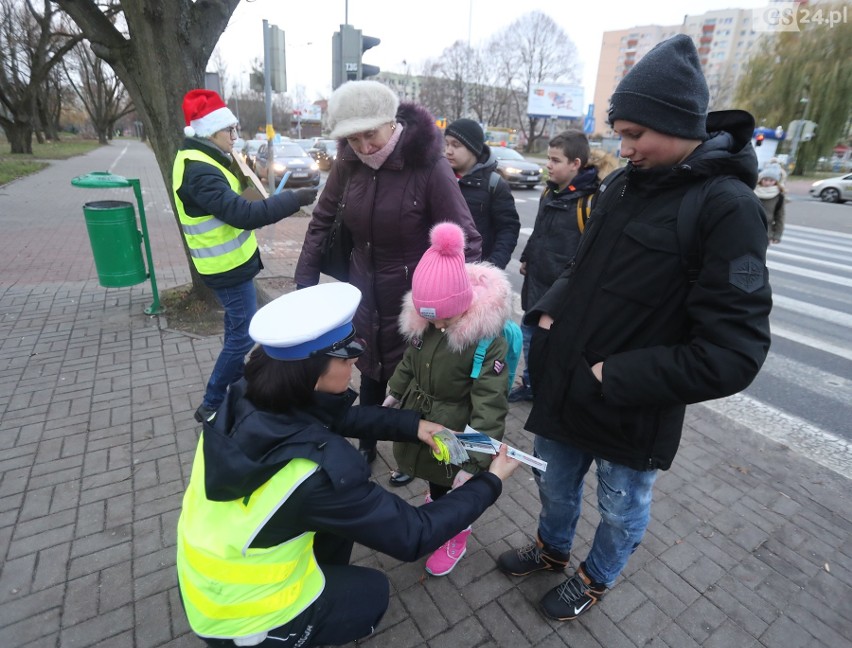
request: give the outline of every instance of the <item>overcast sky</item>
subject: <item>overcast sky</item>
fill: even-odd
[[[682,23],[685,14],[696,15],[712,10],[733,8],[750,9],[766,6],[770,0],[692,0],[688,2],[652,3],[635,0],[585,0],[581,2],[524,0],[348,0],[348,22],[364,34],[381,38],[381,44],[365,53],[363,60],[390,72],[404,72],[406,60],[413,73],[418,73],[426,59],[439,57],[442,51],[459,39],[477,47],[527,12],[539,10],[551,17],[573,41],[577,48],[586,103],[590,103],[593,95],[603,32],[650,24],[669,25]],[[219,41],[219,47],[233,81],[241,71],[247,71],[251,60],[263,57],[262,19],[285,30],[289,95],[300,85],[310,102],[331,93],[331,43],[333,34],[345,20],[346,0],[301,0],[297,2],[278,0],[243,0],[235,11],[227,29]],[[244,73],[242,82],[247,88],[248,78]]]

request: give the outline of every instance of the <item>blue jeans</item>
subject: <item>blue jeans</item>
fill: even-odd
[[[598,508],[601,518],[585,563],[587,575],[594,581],[611,587],[640,543],[649,521],[653,487],[658,471],[639,471],[595,457],[568,444],[536,436],[534,443],[535,455],[548,462],[547,472],[533,471],[538,485],[542,509],[540,514],[538,534],[542,542],[560,552],[567,553],[571,550],[582,503],[584,477],[594,460],[596,467]]]
[[[523,346],[522,350],[524,361],[524,368],[522,375],[523,384],[528,386],[530,385],[529,368],[529,352],[532,335],[538,325],[531,326],[522,324],[520,326],[522,333]]]
[[[226,288],[213,289],[224,309],[224,344],[216,362],[206,388],[203,405],[209,409],[217,409],[224,400],[228,386],[243,376],[245,356],[253,348],[254,343],[248,333],[250,321],[257,310],[256,294],[253,280]]]

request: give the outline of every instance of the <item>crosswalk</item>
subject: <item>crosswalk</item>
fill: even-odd
[[[741,394],[694,406],[707,408],[735,424],[741,425],[783,444],[830,469],[852,479],[852,290],[852,235],[809,227],[788,225],[782,243],[770,247],[767,258],[773,292],[773,311],[771,317],[772,345],[768,358],[755,382]],[[514,258],[506,269],[517,291],[520,286],[519,263]],[[531,233],[531,228],[522,228],[518,248],[522,248]]]
[[[852,235],[802,226],[788,226],[781,244],[769,248],[767,259],[773,291],[773,311],[771,316],[772,348],[759,376],[744,393],[702,405],[733,421],[784,444],[830,469],[852,478],[852,298]]]

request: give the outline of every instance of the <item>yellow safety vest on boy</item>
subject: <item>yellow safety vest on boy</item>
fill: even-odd
[[[183,181],[186,162],[190,160],[207,163],[220,170],[228,181],[233,191],[238,193],[242,190],[239,180],[233,173],[210,156],[198,150],[179,150],[174,161],[172,178],[175,203],[182,229],[194,264],[198,272],[203,275],[210,275],[222,273],[240,266],[251,258],[258,248],[254,232],[237,228],[227,224],[212,215],[188,216],[178,193]]]
[[[288,623],[317,599],[325,587],[325,579],[315,559],[313,551],[314,532],[308,532],[271,548],[251,548],[250,544],[264,525],[299,485],[317,471],[317,464],[306,459],[293,459],[268,481],[244,499],[222,502],[208,500],[205,493],[205,472],[202,436],[196,452],[189,486],[185,494],[177,531],[177,571],[186,614],[193,631],[203,637],[228,639],[256,635]]]

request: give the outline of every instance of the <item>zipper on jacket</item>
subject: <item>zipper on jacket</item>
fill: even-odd
[[[404,265],[404,268],[405,278],[407,282],[409,279],[409,269],[407,265]]]

